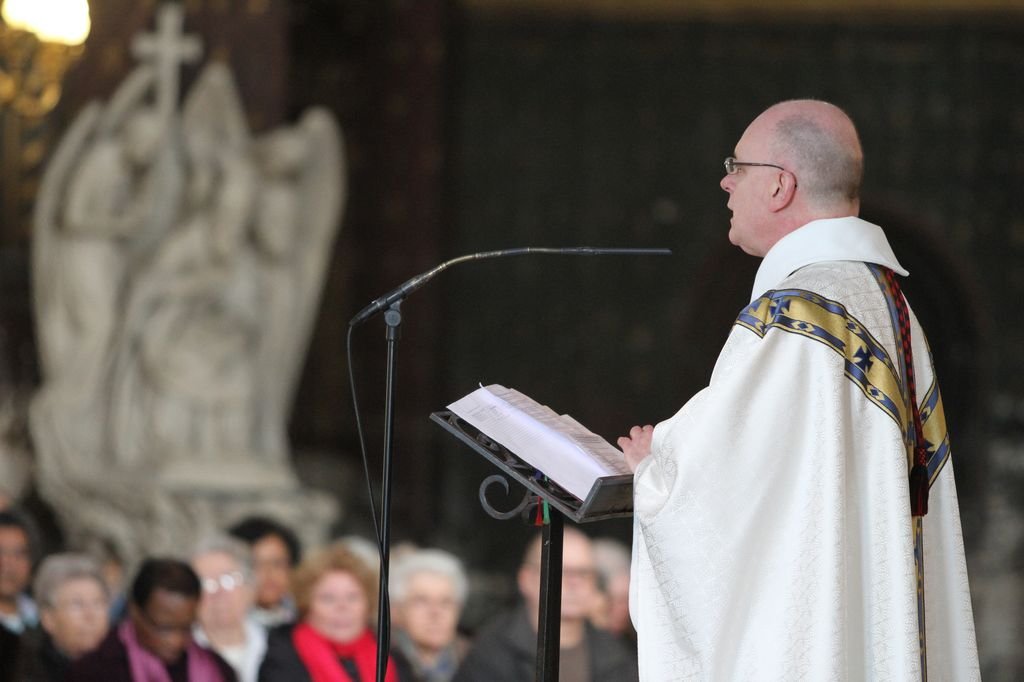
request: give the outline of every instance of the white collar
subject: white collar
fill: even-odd
[[[881,227],[854,216],[815,220],[790,233],[778,241],[765,256],[757,271],[752,292],[751,301],[755,300],[798,269],[815,263],[833,261],[856,261],[873,263],[887,267],[904,276],[909,274],[898,262]]]

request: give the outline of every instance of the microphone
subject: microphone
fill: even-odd
[[[351,319],[349,326],[354,327],[362,323],[378,312],[404,299],[446,269],[454,265],[468,261],[530,254],[591,256],[596,255],[672,255],[672,250],[665,248],[610,248],[576,247],[555,248],[539,247],[522,247],[494,251],[480,252],[466,255],[446,261],[425,272],[411,278],[396,288],[371,302]]]

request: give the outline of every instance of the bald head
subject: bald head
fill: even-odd
[[[593,553],[592,542],[586,534],[572,526],[566,526],[563,530],[563,557],[569,555],[581,557],[581,561],[585,563],[593,563]],[[543,537],[542,533],[536,533],[526,548],[523,559],[523,564],[539,566],[541,562]]]
[[[565,526],[563,538],[561,611],[563,627],[570,621],[580,623],[589,616],[596,598],[596,576],[592,542],[584,533],[571,526]],[[529,611],[536,615],[540,602],[540,567],[542,556],[542,535],[538,533],[527,547],[517,578],[519,589]]]
[[[859,197],[863,163],[861,148],[855,128],[849,117],[835,105],[813,100],[793,100],[774,105],[759,116],[747,128],[736,145],[734,163],[719,184],[730,196],[727,206],[732,212],[729,235],[730,241],[752,255],[763,257],[781,238],[813,220],[856,216],[859,212]]]
[[[847,114],[834,105],[818,100],[794,100],[778,104],[765,111],[755,122],[763,126],[769,136],[772,157],[796,175],[802,192],[809,203],[818,208],[827,209],[846,204],[858,202],[863,168],[863,157],[860,143],[854,124]]]

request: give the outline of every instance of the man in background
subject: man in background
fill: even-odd
[[[25,516],[14,510],[0,511],[0,626],[17,635],[38,624],[38,614],[36,605],[27,592],[31,581],[35,547],[35,534],[33,526]]]
[[[199,646],[191,639],[201,590],[199,579],[188,564],[174,559],[150,558],[142,564],[132,585],[127,618],[110,631],[97,649],[74,662],[69,669],[67,682],[235,682],[236,677],[230,666],[214,653]]]
[[[593,540],[593,548],[598,578],[599,597],[591,619],[596,626],[607,631],[621,640],[634,652],[636,647],[636,634],[631,622],[628,603],[629,595],[631,556],[629,547],[614,538],[598,538]]]
[[[594,627],[589,621],[596,597],[596,572],[590,539],[574,527],[564,527],[561,604],[559,682],[626,682],[637,679],[636,661],[621,643],[609,634]],[[534,678],[536,667],[536,650],[540,599],[541,538],[539,534],[529,545],[517,575],[517,584],[524,603],[521,607],[497,617],[479,633],[455,680],[459,682],[520,682]]]
[[[191,565],[200,580],[202,591],[194,634],[197,642],[213,650],[232,666],[240,682],[256,682],[267,644],[267,631],[250,616],[254,593],[249,548],[239,540],[228,537],[213,536],[202,540],[193,551]]]
[[[229,534],[248,544],[251,552],[255,593],[255,603],[252,614],[256,622],[266,628],[294,622],[297,615],[294,601],[290,592],[289,575],[301,560],[301,546],[294,532],[276,521],[262,517],[249,517],[229,528]]]

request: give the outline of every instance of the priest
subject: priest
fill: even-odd
[[[630,607],[637,633],[641,680],[961,680],[980,679],[972,613],[950,449],[941,400],[926,337],[899,290],[899,276],[906,276],[881,228],[858,218],[863,159],[856,128],[844,111],[823,101],[799,100],[774,105],[751,122],[727,160],[721,186],[729,194],[730,242],[761,259],[749,304],[739,313],[707,386],[658,426],[636,426],[618,441],[635,476],[634,548]]]

